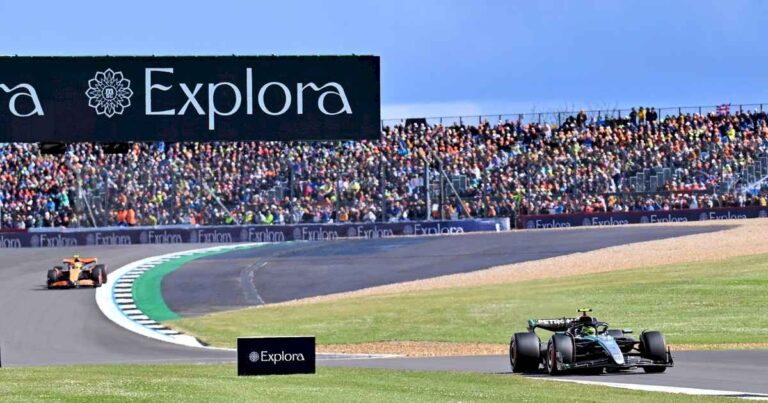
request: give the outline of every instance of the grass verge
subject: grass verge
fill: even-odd
[[[0,370],[0,400],[21,402],[42,401],[77,401],[92,402],[137,401],[153,402],[174,401],[228,402],[281,401],[299,402],[338,401],[521,401],[544,402],[548,401],[593,402],[618,401],[657,402],[661,399],[672,402],[727,401],[733,400],[634,391],[568,383],[538,381],[510,375],[490,375],[440,372],[415,372],[365,369],[319,368],[317,375],[307,375],[264,377],[236,377],[234,364],[211,365],[131,365],[6,368]]]
[[[768,317],[764,308],[768,305],[768,255],[755,255],[714,262],[685,264],[507,284],[358,298],[304,305],[251,308],[171,321],[169,324],[217,346],[233,346],[238,335],[259,335],[314,334],[320,344],[335,344],[403,340],[424,341],[507,343],[512,332],[524,330],[527,319],[575,315],[578,307],[593,307],[595,316],[618,327],[632,327],[637,333],[644,329],[663,330],[669,343],[696,344],[760,343],[768,339]]]

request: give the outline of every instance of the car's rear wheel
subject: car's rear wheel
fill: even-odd
[[[640,349],[642,357],[657,362],[667,363],[667,350],[664,336],[659,331],[649,331],[647,332],[643,332],[640,337]],[[659,367],[645,367],[643,368],[646,373],[661,373],[665,371],[666,367],[661,366]]]
[[[546,361],[547,372],[551,375],[558,375],[564,373],[564,370],[558,369],[558,355],[562,364],[573,364],[575,347],[573,338],[571,336],[564,334],[554,334],[551,338],[549,343]]]
[[[104,265],[98,265],[92,269],[91,274],[91,280],[93,281],[94,287],[100,287],[104,282],[104,278],[106,277],[105,270],[103,266]]]
[[[104,284],[107,283],[108,275],[107,270],[105,265],[101,264],[97,265],[96,265],[94,269],[100,269],[101,273],[100,280],[100,284]]]
[[[514,373],[532,372],[539,369],[540,355],[540,341],[538,337],[535,333],[528,332],[514,333],[510,343],[510,364]]]

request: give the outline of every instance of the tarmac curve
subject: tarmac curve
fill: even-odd
[[[232,351],[202,349],[168,344],[126,331],[107,319],[96,306],[93,289],[47,290],[44,285],[45,271],[67,255],[96,256],[113,268],[150,256],[198,248],[195,244],[179,245],[150,245],[37,249],[4,249],[0,251],[0,307],[0,352],[3,366],[23,366],[112,363],[232,362],[235,357]],[[531,231],[496,234],[423,238],[405,238],[398,240],[343,241],[252,249],[268,253],[255,259],[270,258],[269,250],[291,257],[270,271],[264,271],[258,280],[274,276],[279,281],[301,274],[284,269],[301,261],[328,259],[337,266],[356,266],[337,263],[359,255],[372,263],[358,267],[364,273],[385,273],[368,280],[355,270],[320,271],[336,277],[345,276],[351,280],[342,282],[341,289],[345,290],[443,274],[478,270],[493,264],[510,263],[628,243],[720,230],[728,227],[638,226],[595,230],[559,231]],[[675,387],[739,391],[742,397],[754,397],[758,394],[768,394],[768,367],[768,351],[718,351],[714,352],[680,352],[676,354],[676,366],[663,375],[629,374],[561,378],[570,381],[592,381],[639,385],[665,385]],[[507,356],[351,359],[339,356],[327,356],[319,365],[402,369],[509,373]],[[414,256],[417,251],[427,259],[414,259],[393,277],[385,268],[392,265],[392,261],[371,256],[375,251],[396,260],[398,256]],[[263,291],[264,301],[269,302],[295,298],[296,294],[282,295]],[[185,309],[188,314],[200,314],[207,310],[193,304]],[[227,309],[241,305],[241,301],[225,301],[216,308]],[[340,289],[309,288],[314,295],[336,292]],[[230,257],[236,265],[253,256]],[[170,299],[172,309],[179,309],[179,299]],[[448,250],[454,257],[447,259],[439,252]],[[209,262],[223,267],[227,261]],[[424,272],[423,267],[442,268]],[[466,253],[474,246],[476,254]]]

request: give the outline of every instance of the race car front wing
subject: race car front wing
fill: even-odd
[[[674,367],[674,361],[671,352],[668,347],[665,361],[656,361],[642,357],[638,354],[634,353],[624,353],[624,365],[617,364],[610,356],[602,358],[578,361],[570,364],[562,362],[562,357],[559,353],[557,356],[557,369],[562,371],[583,369],[596,368],[606,368],[624,370],[647,367]]]

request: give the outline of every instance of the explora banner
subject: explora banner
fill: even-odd
[[[0,142],[111,142],[144,141],[338,140],[380,139],[380,62],[378,56],[276,56],[122,57],[0,57]]]
[[[730,208],[696,209],[660,211],[645,211],[565,214],[553,215],[537,215],[519,216],[517,224],[518,228],[529,229],[540,229],[585,226],[612,226],[632,224],[664,223],[679,222],[737,219],[760,218],[768,217],[768,207],[734,207]]]
[[[316,342],[314,336],[304,336],[292,337],[242,337],[237,339],[237,372],[239,376],[256,375],[312,374],[316,372]]]
[[[42,228],[25,231],[0,232],[0,248],[90,246],[102,246],[144,244],[219,243],[259,242],[312,241],[332,240],[346,238],[384,238],[403,235],[420,236],[443,235],[482,231],[506,231],[510,229],[509,218],[504,219],[449,221],[422,221],[402,223],[317,224],[293,225],[196,226],[169,226],[122,228],[89,228],[67,229]]]

